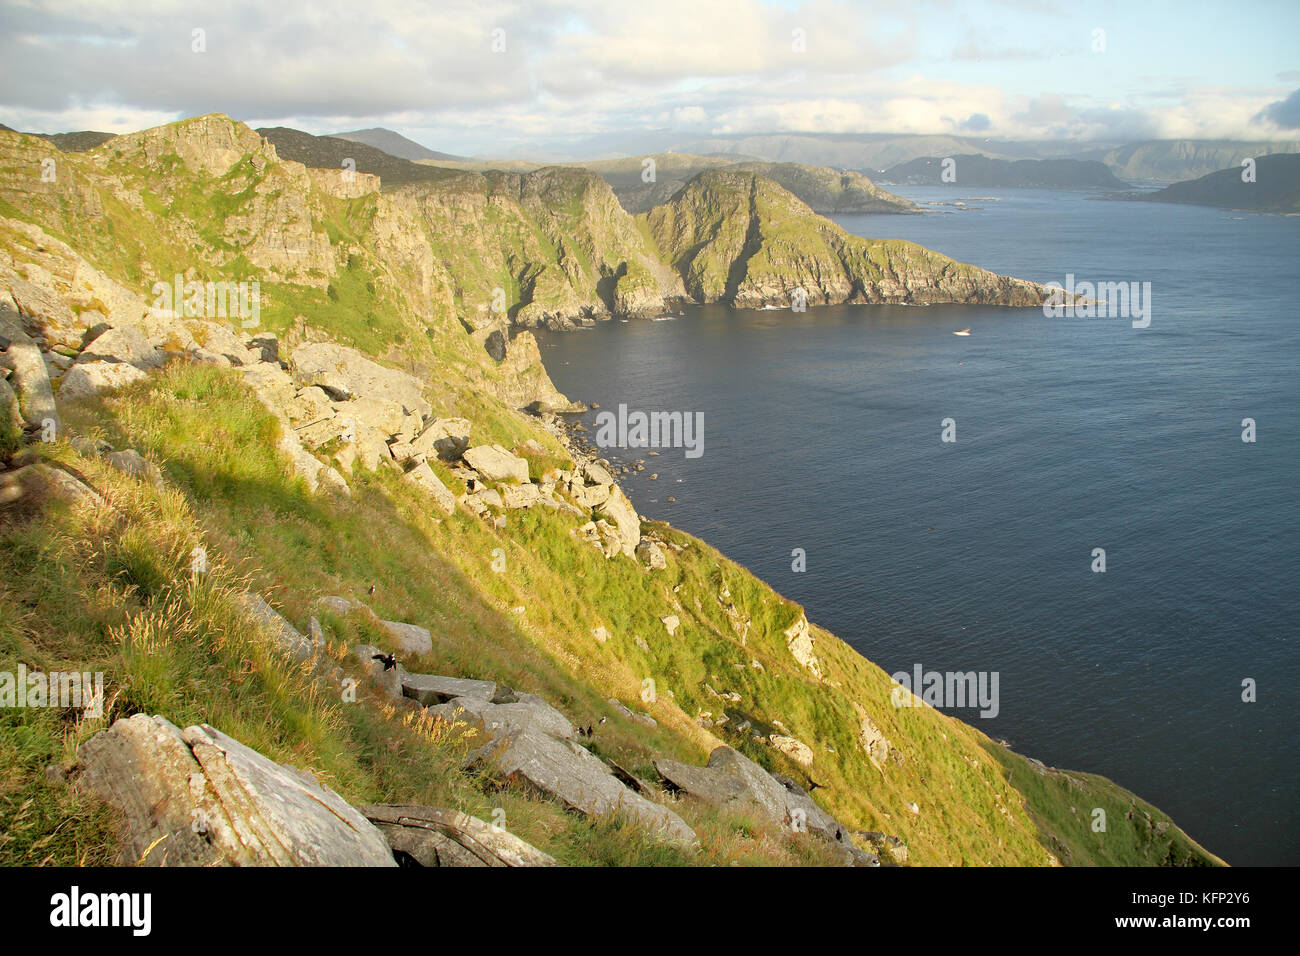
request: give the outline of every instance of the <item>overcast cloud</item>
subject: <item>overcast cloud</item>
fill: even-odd
[[[603,133],[661,129],[684,137],[765,132],[944,133],[1011,138],[1125,139],[1167,137],[1290,138],[1297,125],[1296,58],[1289,52],[1300,25],[1295,4],[1263,5],[1237,45],[1225,42],[1211,15],[1202,28],[1170,9],[1169,29],[1157,36],[1122,4],[1087,10],[1047,3],[857,3],[840,0],[658,0],[648,4],[609,0],[456,0],[431,4],[404,0],[233,0],[218,7],[160,0],[0,0],[0,122],[43,133],[84,128],[123,132],[206,112],[221,111],[256,125],[291,125],[318,133],[376,125],[399,129],[436,150],[497,155]]]

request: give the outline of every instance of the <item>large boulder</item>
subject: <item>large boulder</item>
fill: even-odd
[[[426,629],[412,624],[393,621],[380,621],[383,626],[395,640],[401,650],[405,653],[413,655],[419,655],[431,652],[433,647],[431,633]]]
[[[427,867],[524,867],[557,865],[555,859],[503,829],[457,811],[410,804],[390,805],[364,805],[358,809],[380,830],[388,841],[395,855],[403,864]]]
[[[116,328],[111,328],[94,338],[80,354],[77,360],[78,364],[97,362],[128,364],[142,370],[160,367],[166,362],[166,354],[155,348],[142,329],[134,326],[123,326]]]
[[[454,461],[460,458],[469,447],[471,423],[465,419],[457,418],[443,418],[434,420],[410,443],[414,455],[434,455],[446,461]]]
[[[65,401],[78,400],[104,392],[116,390],[146,378],[148,374],[133,364],[102,361],[76,362],[63,376],[58,391],[59,399]]]
[[[403,480],[415,486],[426,494],[444,511],[448,514],[455,512],[456,502],[456,497],[440,480],[427,462],[421,462],[410,471],[405,474]]]
[[[667,759],[655,760],[655,767],[663,780],[673,788],[706,803],[732,810],[758,813],[770,821],[798,832],[810,832],[825,838],[844,850],[845,861],[860,865],[871,865],[872,858],[854,845],[847,830],[821,808],[800,788],[788,779],[778,779],[758,765],[730,747],[720,746],[712,752],[705,766],[699,767]]]
[[[396,864],[384,835],[364,816],[307,772],[279,765],[208,725],[192,726],[182,731],[161,716],[136,715],[116,721],[109,730],[97,734],[80,746],[76,786],[99,796],[122,813],[124,824],[118,863],[163,866],[392,866]]]
[[[24,422],[28,428],[41,428],[46,420],[52,420],[58,432],[62,431],[61,421],[57,412],[47,366],[37,343],[24,331],[16,313],[10,310],[2,310],[0,314],[0,364],[11,370],[10,384],[19,399],[19,408]]]
[[[426,417],[432,409],[423,396],[423,385],[419,380],[406,373],[379,365],[354,349],[329,343],[312,343],[298,346],[292,353],[290,366],[300,384],[321,386],[336,402],[363,397],[399,402],[410,414]]]
[[[241,592],[236,596],[236,600],[248,616],[264,629],[280,648],[296,660],[305,660],[313,655],[313,648],[311,640],[296,629],[292,624],[255,592]]]
[[[619,486],[613,485],[607,499],[596,509],[596,513],[612,522],[617,532],[619,548],[624,555],[632,557],[641,538],[641,526],[640,519],[631,502]]]
[[[474,446],[466,450],[463,456],[466,463],[485,478],[492,481],[499,481],[512,479],[524,484],[529,481],[528,461],[514,455],[498,444]]]
[[[613,775],[607,765],[573,740],[556,737],[532,726],[504,734],[486,744],[470,757],[467,766],[483,771],[502,781],[523,785],[554,798],[570,809],[592,816],[602,817],[618,813],[638,822],[666,841],[690,846],[696,841],[696,834],[674,811],[633,791]]]
[[[508,688],[495,682],[426,674],[409,674],[402,680],[403,693],[426,707],[436,706],[458,698],[467,698],[495,703],[507,703],[518,699]]]

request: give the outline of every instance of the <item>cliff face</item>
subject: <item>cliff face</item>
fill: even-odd
[[[920,304],[946,302],[1027,306],[1041,304],[1048,293],[1042,286],[962,264],[912,243],[894,240],[872,240],[854,236],[815,213],[798,198],[763,176],[722,170],[702,173],[670,202],[652,210],[642,218],[663,255],[680,273],[688,293],[702,302],[725,302],[744,308],[789,307],[801,290],[809,305],[847,302]]]
[[[617,315],[642,316],[663,312],[666,296],[681,295],[681,288],[672,272],[664,268],[606,183],[589,170],[547,167],[524,174],[495,171],[450,173],[439,183],[404,186],[391,195],[394,206],[417,218],[434,255],[451,277],[451,294],[461,317],[477,329],[502,312],[523,327],[569,327],[580,321]]]

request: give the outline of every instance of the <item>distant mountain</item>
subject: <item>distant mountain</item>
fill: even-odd
[[[963,188],[974,187],[1006,188],[1010,187],[1121,190],[1131,188],[1116,177],[1101,162],[1064,159],[1023,160],[1009,161],[978,155],[958,155],[949,157],[934,157],[918,158],[888,169],[877,177],[879,181],[891,184],[924,185],[950,185]],[[943,176],[945,168],[950,168],[953,174],[951,180]]]
[[[1128,144],[1097,156],[1118,176],[1125,179],[1149,179],[1170,182],[1193,180],[1240,164],[1243,159],[1275,154],[1300,152],[1300,142],[1255,142],[1224,140],[1163,140]]]
[[[992,158],[1019,159],[1074,157],[1080,144],[1062,141],[999,141],[986,138],[948,135],[842,134],[778,134],[774,133],[692,139],[673,143],[672,148],[685,152],[708,154],[740,153],[771,162],[788,162],[863,171],[874,175],[880,171],[916,158],[978,153]],[[1108,148],[1117,144],[1103,144]]]
[[[112,138],[114,134],[94,131],[80,131],[52,134],[36,133],[28,134],[47,140],[63,152],[82,152],[90,150]],[[0,131],[20,132],[4,124],[0,124]]]
[[[272,143],[280,157],[298,162],[310,167],[337,170],[343,168],[344,160],[351,159],[355,164],[355,171],[380,176],[383,187],[436,180],[445,176],[445,172],[437,167],[418,164],[356,141],[329,136],[318,136],[287,127],[260,128],[256,131]]]
[[[423,160],[463,160],[463,157],[431,150],[392,130],[384,128],[372,128],[332,134],[333,138],[348,140],[364,144],[387,153],[392,156],[410,161]]]
[[[1261,156],[1256,161],[1255,182],[1243,182],[1243,168],[1239,165],[1220,170],[1191,181],[1176,183],[1164,189],[1135,198],[1152,201],[1198,204],[1241,210],[1295,214],[1300,213],[1300,153],[1281,153]]]

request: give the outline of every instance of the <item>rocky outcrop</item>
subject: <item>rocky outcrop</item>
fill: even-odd
[[[310,773],[279,765],[206,724],[181,730],[162,717],[139,714],[118,721],[80,746],[76,786],[105,800],[120,812],[123,823],[119,863],[161,866],[395,866],[390,847],[378,829],[334,792],[318,783]]]
[[[320,386],[331,399],[338,401],[363,398],[398,403],[409,414],[423,417],[430,414],[431,407],[423,394],[423,384],[411,375],[378,364],[355,349],[335,344],[321,342],[301,345],[292,351],[289,368],[300,386]]]
[[[847,830],[821,808],[791,780],[777,778],[735,750],[724,746],[713,750],[704,768],[665,759],[655,760],[655,768],[666,783],[676,790],[707,803],[732,810],[758,813],[767,819],[794,832],[807,832],[819,835],[842,849],[845,863],[856,865],[873,865],[873,859],[854,845]]]
[[[555,859],[533,847],[504,829],[457,811],[410,804],[363,805],[360,810],[384,835],[401,865],[428,867],[541,867],[557,865]]]
[[[818,681],[822,678],[820,663],[814,652],[814,643],[806,616],[801,614],[798,620],[783,632],[789,652],[798,664],[806,670]]]
[[[664,840],[687,845],[695,843],[695,832],[672,810],[627,787],[603,761],[578,744],[572,723],[537,695],[518,693],[490,682],[460,680],[429,675],[408,675],[402,680],[405,695],[417,700],[443,700],[427,710],[453,727],[459,725],[475,731],[483,742],[466,760],[466,769],[485,774],[503,784],[519,784],[556,800],[572,810],[598,818],[620,813],[639,823]]]

